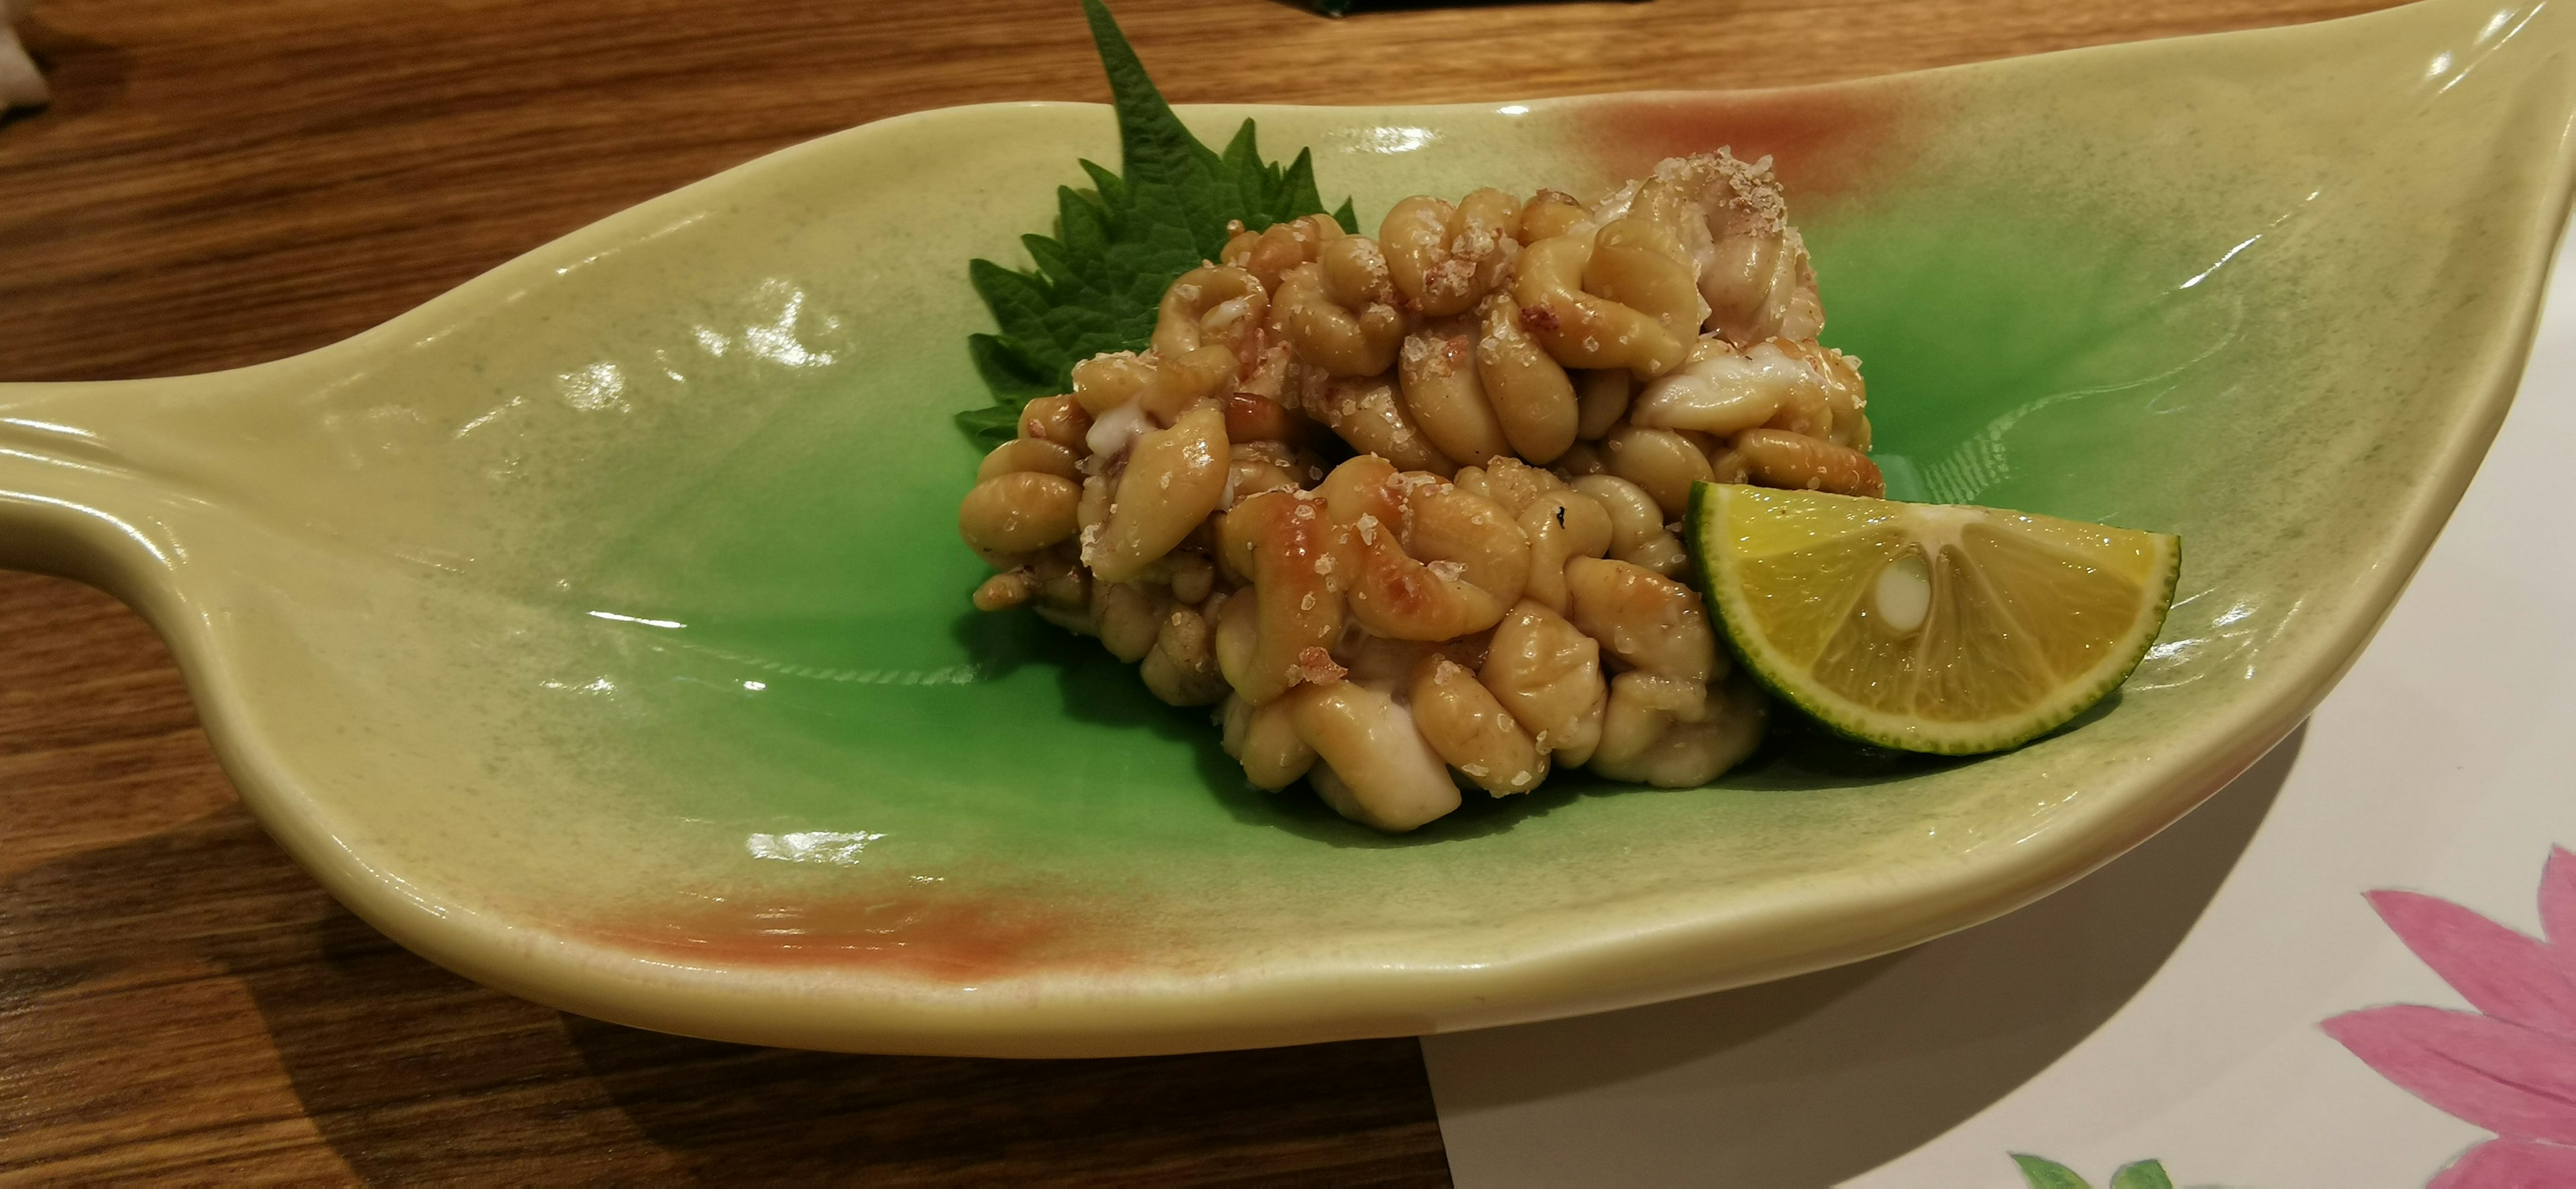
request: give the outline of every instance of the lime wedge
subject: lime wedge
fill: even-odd
[[[1684,534],[1713,614],[1743,662],[1773,691],[1840,733],[1885,747],[1942,754],[1973,754],[2015,747],[2064,723],[2106,697],[2133,669],[2162,629],[2181,557],[2179,537],[1971,506],[1918,504],[1702,481],[1693,492]]]

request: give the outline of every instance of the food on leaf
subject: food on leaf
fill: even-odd
[[[1649,174],[1588,198],[1554,190],[1408,196],[1364,235],[1349,212],[1321,215],[1307,155],[1285,169],[1260,163],[1249,122],[1223,155],[1197,144],[1164,105],[1097,0],[1085,0],[1116,93],[1126,177],[1089,165],[1098,198],[1063,191],[1061,239],[1028,238],[1036,275],[977,261],[974,278],[1003,328],[971,343],[998,402],[959,419],[991,447],[959,512],[960,535],[996,572],[973,593],[979,610],[1020,609],[1099,640],[1166,703],[1209,707],[1249,781],[1271,791],[1303,782],[1341,815],[1396,833],[1455,811],[1463,790],[1525,794],[1565,767],[1671,788],[1706,785],[1758,748],[1770,713],[1765,684],[1851,734],[1899,747],[1952,752],[2012,745],[2061,723],[2116,685],[2155,634],[2173,580],[2173,538],[2000,513],[1885,503],[1858,360],[1826,346],[1819,281],[1769,162],[1720,151],[1661,161]],[[1803,515],[1822,544],[1810,559],[1786,536]]]

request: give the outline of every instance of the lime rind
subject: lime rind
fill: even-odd
[[[2127,680],[2160,635],[2178,582],[2181,553],[2180,538],[2169,534],[2142,533],[2157,544],[2157,555],[2145,589],[2152,596],[2120,641],[2086,674],[2057,684],[2044,699],[2008,715],[1968,722],[1941,722],[1862,705],[1825,688],[1769,643],[1725,560],[1731,555],[1720,539],[1729,488],[1750,489],[1701,481],[1693,486],[1684,532],[1695,577],[1733,655],[1766,688],[1836,734],[1872,745],[1927,754],[1974,755],[2011,749],[2050,733],[2100,703]]]

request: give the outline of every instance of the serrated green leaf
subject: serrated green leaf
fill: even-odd
[[[1100,0],[1082,1],[1111,88],[1122,148],[1119,173],[1082,160],[1094,194],[1059,188],[1056,236],[1022,237],[1035,271],[1022,272],[980,259],[970,262],[969,280],[994,317],[998,334],[969,335],[969,353],[992,396],[993,407],[958,415],[959,425],[979,441],[1006,441],[1026,400],[1068,390],[1072,364],[1105,351],[1142,350],[1148,345],[1162,293],[1178,275],[1220,254],[1234,220],[1254,230],[1323,210],[1307,151],[1286,167],[1261,160],[1254,121],[1246,120],[1220,154],[1197,140],[1172,112]],[[1348,200],[1334,216],[1348,232],[1358,228]]]
[[[1092,181],[1096,191],[1101,197],[1100,209],[1105,223],[1114,229],[1120,220],[1119,214],[1131,205],[1124,180],[1117,174],[1087,159],[1080,159],[1078,165]]]
[[[2091,1189],[2090,1184],[2065,1165],[2037,1156],[2015,1153],[2011,1155],[2031,1189]]]
[[[1012,440],[1016,435],[1017,411],[998,403],[993,405],[963,411],[954,415],[954,421],[973,443],[987,451]]]
[[[1109,242],[1109,233],[1101,206],[1069,187],[1058,187],[1058,229],[1062,250],[1069,258],[1082,259],[1096,258],[1106,252]]]
[[[1029,360],[1007,341],[995,335],[980,334],[969,337],[969,354],[979,374],[993,391],[1013,393],[1024,400],[1052,394],[1051,376],[1039,365]]]
[[[1293,210],[1294,214],[1283,215],[1282,219],[1293,218],[1300,214],[1322,212],[1322,203],[1314,176],[1311,150],[1302,149],[1279,178],[1273,205],[1282,211]],[[1343,206],[1348,209],[1348,199]]]
[[[992,312],[1005,338],[1022,339],[1045,334],[1046,314],[1054,307],[1047,289],[1039,277],[1003,268],[982,260],[970,262],[969,281]]]
[[[2114,1174],[2110,1183],[2110,1189],[2174,1189],[2173,1183],[2158,1160],[2150,1159],[2125,1165]]]
[[[1265,165],[1259,157],[1254,121],[1245,120],[1220,155],[1221,163],[1228,174],[1238,176],[1248,173],[1258,176],[1265,172]]]
[[[1022,240],[1024,249],[1028,251],[1042,281],[1061,286],[1081,284],[1081,278],[1072,265],[1066,245],[1047,237],[1036,235],[1023,235]]]

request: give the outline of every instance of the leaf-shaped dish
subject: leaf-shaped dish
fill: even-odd
[[[268,366],[180,380],[0,388],[0,561],[89,579],[136,604],[172,642],[225,764],[264,823],[347,904],[398,940],[463,973],[545,1002],[631,1024],[752,1042],[885,1051],[1057,1055],[1169,1051],[1458,1029],[1632,1004],[1788,974],[1904,946],[2003,912],[2082,874],[2175,819],[2292,727],[2358,651],[2464,487],[2511,394],[2569,192],[2576,16],[2534,5],[2441,0],[2332,24],[2104,49],[1789,92],[1604,96],[1503,106],[1185,111],[1203,135],[1255,114],[1272,145],[1315,145],[1322,179],[1372,217],[1407,192],[1604,185],[1668,154],[1720,146],[1776,155],[1827,286],[1831,341],[1865,358],[1896,492],[2182,532],[2190,550],[2167,635],[2116,702],[2057,737],[1976,763],[1857,765],[1789,745],[1705,791],[1564,787],[1471,810],[1395,841],[1241,785],[1200,714],[1164,709],[1093,645],[964,605],[981,568],[952,535],[973,458],[948,415],[980,399],[961,336],[984,325],[961,265],[1045,224],[1076,157],[1115,154],[1107,110],[1062,104],[949,109],[879,123],[774,155],[576,232],[353,341]]]

